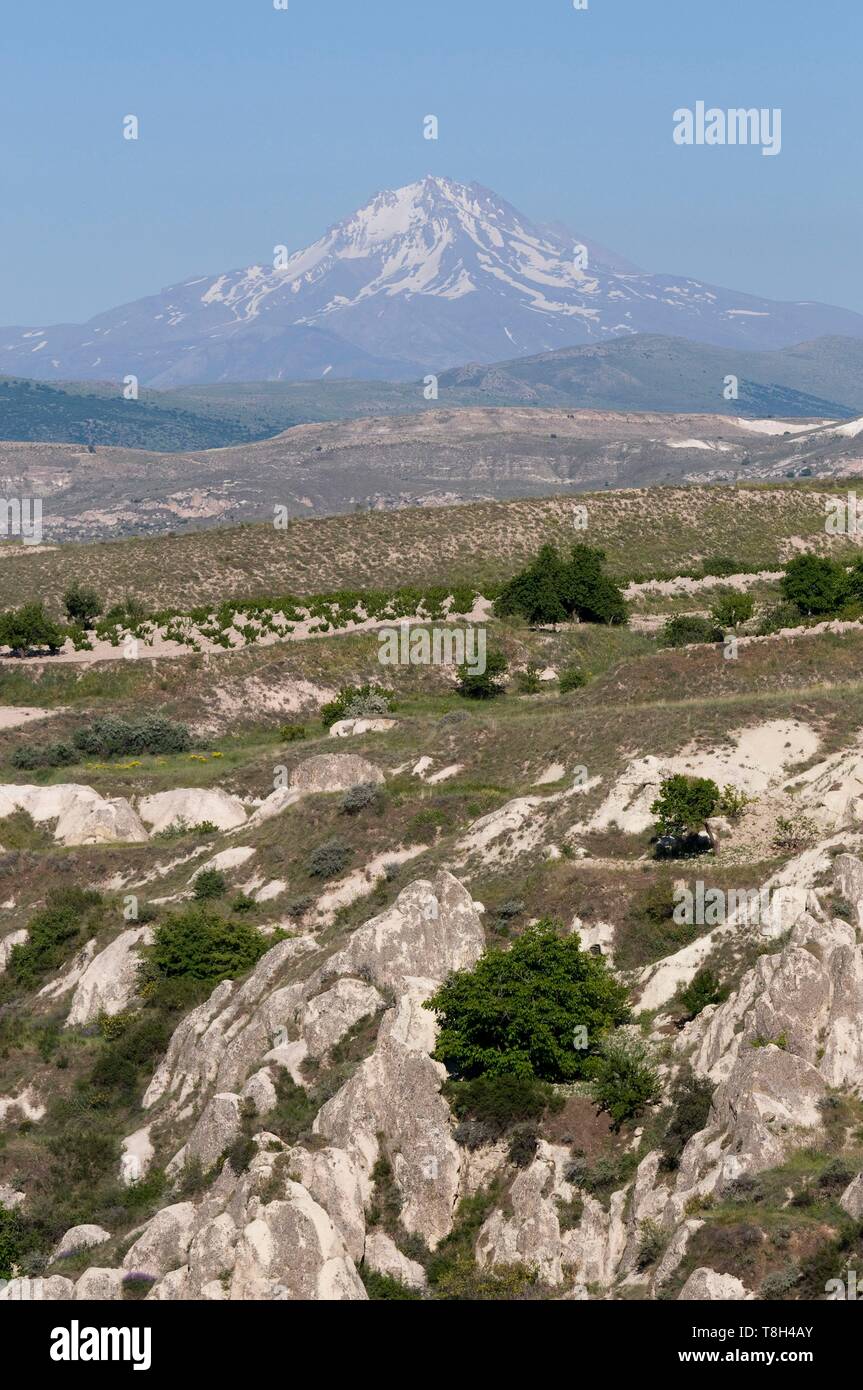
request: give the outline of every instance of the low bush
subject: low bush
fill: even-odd
[[[195,877],[193,888],[194,896],[199,902],[224,896],[227,890],[227,880],[223,872],[215,868],[204,869]]]
[[[585,686],[587,682],[587,677],[581,669],[574,665],[564,667],[559,676],[559,690],[562,695]]]
[[[187,727],[159,715],[150,714],[134,722],[114,715],[96,718],[88,728],[77,731],[73,736],[73,742],[79,751],[90,756],[105,757],[150,754],[172,754],[188,751],[193,744]]]
[[[662,646],[674,648],[703,643],[719,643],[723,641],[723,634],[715,619],[710,619],[692,615],[680,615],[667,620],[660,635],[660,641]]]
[[[345,793],[341,805],[341,812],[351,815],[357,814],[363,810],[369,808],[380,810],[383,802],[383,795],[379,786],[373,783],[365,783],[349,788]]]
[[[661,1088],[658,1076],[650,1060],[647,1048],[639,1041],[627,1035],[612,1035],[603,1042],[599,1056],[592,1064],[594,1097],[600,1109],[609,1114],[614,1129],[618,1131],[625,1121],[637,1118],[650,1105],[657,1103],[661,1096]]]
[[[326,879],[334,877],[340,873],[346,866],[351,856],[351,849],[336,837],[319,846],[312,852],[307,861],[306,868],[309,876]]]

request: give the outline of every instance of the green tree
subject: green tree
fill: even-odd
[[[486,653],[485,671],[478,673],[468,663],[457,667],[457,692],[464,697],[474,699],[491,699],[503,693],[502,682],[508,668],[505,654],[499,649],[491,649]]]
[[[510,1074],[555,1082],[574,1080],[587,1075],[588,1061],[597,1051],[606,1032],[629,1018],[626,990],[610,974],[603,960],[581,950],[578,934],[561,936],[559,925],[547,918],[526,930],[509,950],[489,949],[473,969],[453,973],[426,1005],[438,1015],[441,1027],[435,1056],[455,1075],[469,1079],[483,1075]]]
[[[781,586],[784,598],[798,606],[802,612],[811,615],[829,614],[839,609],[849,596],[850,590],[849,578],[843,566],[833,561],[811,554],[807,554],[796,557],[787,566],[781,582]]]
[[[712,619],[722,628],[735,628],[747,621],[753,616],[754,608],[754,601],[750,594],[732,592],[723,594],[711,610]]]
[[[499,616],[520,615],[530,623],[546,624],[560,622],[575,617],[582,621],[602,623],[626,623],[627,609],[621,589],[604,571],[605,552],[580,543],[573,546],[568,558],[564,559],[553,545],[545,544],[530,565],[513,577],[503,588],[494,607]]]
[[[674,648],[699,643],[717,643],[723,641],[723,634],[715,619],[709,619],[698,616],[684,614],[668,619],[662,629],[661,638],[661,645]]]
[[[65,636],[61,628],[48,617],[41,602],[35,602],[0,614],[0,645],[7,645],[15,655],[26,654],[29,650],[47,647],[52,654],[63,646]]]
[[[701,830],[707,818],[713,814],[720,799],[719,788],[713,780],[682,774],[674,774],[662,782],[659,796],[652,804],[651,811],[657,818],[660,833],[669,835],[680,836]]]
[[[69,620],[85,628],[90,628],[103,609],[102,601],[94,589],[81,585],[76,581],[66,591],[63,596],[63,602]]]

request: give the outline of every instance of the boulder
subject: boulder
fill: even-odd
[[[691,1273],[677,1298],[682,1301],[740,1301],[751,1300],[756,1296],[749,1292],[738,1278],[728,1274],[720,1274],[708,1268],[700,1267]]]
[[[190,1201],[162,1208],[147,1224],[127,1253],[123,1261],[123,1269],[127,1272],[141,1273],[154,1277],[159,1277],[185,1264],[197,1220],[197,1210]]]
[[[354,754],[321,754],[309,758],[300,763],[293,771],[290,778],[291,789],[307,794],[345,791],[355,786],[369,784],[381,784],[385,781],[384,772],[367,760]]]
[[[863,1173],[859,1173],[841,1195],[840,1206],[857,1222],[863,1221]]]
[[[139,843],[147,841],[149,837],[147,831],[129,802],[123,798],[113,798],[71,807],[58,819],[54,834],[57,840],[64,845],[90,845],[108,843]]]
[[[233,1093],[217,1093],[206,1104],[187,1142],[171,1160],[166,1170],[169,1177],[176,1178],[187,1162],[198,1161],[205,1172],[209,1170],[239,1135],[242,1127],[242,1101],[240,1095]]]
[[[310,1000],[301,1016],[300,1027],[310,1056],[321,1056],[342,1039],[356,1023],[384,1008],[385,1001],[376,988],[357,979],[345,978],[338,980],[332,988]]]
[[[239,1235],[229,1297],[233,1300],[325,1301],[366,1300],[367,1294],[342,1239],[325,1211],[300,1184],[289,1181],[286,1185],[286,1198],[261,1206]]]
[[[139,947],[150,944],[153,938],[152,928],[145,926],[124,930],[102,951],[87,966],[77,983],[65,1026],[81,1026],[94,1021],[102,1012],[112,1017],[126,1009],[136,994],[140,960]]]
[[[142,820],[149,825],[153,834],[157,834],[181,822],[191,826],[210,822],[223,832],[243,825],[246,821],[246,811],[242,801],[219,788],[181,788],[153,794],[142,798],[138,804],[138,812]]]
[[[396,1280],[401,1284],[416,1291],[422,1291],[427,1288],[428,1280],[425,1270],[421,1265],[405,1256],[385,1232],[374,1232],[368,1236],[365,1246],[364,1263],[371,1269],[380,1274]]]
[[[97,1246],[111,1239],[111,1233],[96,1225],[86,1224],[71,1228],[62,1236],[51,1257],[52,1262],[70,1255],[82,1250]]]
[[[75,1301],[120,1301],[123,1297],[123,1280],[126,1272],[122,1269],[90,1267],[77,1280],[74,1290]]]
[[[397,721],[384,718],[358,718],[336,721],[330,728],[330,737],[342,738],[370,733],[377,733],[386,732],[395,727]]]
[[[434,1018],[421,1004],[435,988],[433,980],[404,981],[404,992],[396,1008],[387,1013],[382,1022],[375,1052],[364,1061],[342,1088],[322,1107],[312,1129],[338,1148],[345,1149],[368,1179],[380,1152],[379,1134],[385,1135],[395,1181],[403,1197],[401,1219],[406,1231],[422,1235],[432,1249],[450,1230],[459,1188],[460,1152],[452,1137],[452,1124],[449,1106],[440,1093],[446,1069],[427,1055],[435,1036]]]

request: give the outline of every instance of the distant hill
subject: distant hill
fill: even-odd
[[[863,409],[863,341],[842,337],[827,337],[774,351],[760,352],[712,346],[674,337],[639,335],[603,344],[560,349],[532,357],[514,359],[489,366],[471,365],[447,371],[438,380],[442,396],[470,396],[470,404],[527,404],[583,408],[812,418],[859,415]],[[737,398],[725,399],[724,390],[727,377],[737,376]]]
[[[50,385],[18,378],[0,378],[0,440],[109,446],[169,453],[219,448],[267,439],[300,424],[321,424],[372,417],[417,414],[440,408],[506,407],[717,415],[787,419],[845,419],[863,415],[863,340],[832,336],[772,352],[738,351],[663,336],[640,335],[593,346],[569,348],[485,366],[469,364],[440,375],[438,400],[426,400],[423,383],[347,380],[231,383],[182,387],[166,391],[143,390],[138,402],[123,400],[120,387],[102,383],[65,383]],[[727,375],[738,376],[738,399],[726,400],[722,390]]]
[[[125,400],[119,387],[72,383],[49,386],[26,378],[0,377],[0,439],[12,441],[74,443],[89,446],[107,445],[161,452],[214,448],[256,440],[271,432],[244,421],[235,410],[223,410],[212,415],[187,409],[152,392],[144,392],[138,401]]]

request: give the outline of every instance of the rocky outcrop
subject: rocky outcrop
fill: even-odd
[[[375,1232],[367,1238],[365,1249],[365,1265],[380,1274],[396,1280],[403,1285],[416,1291],[423,1291],[427,1286],[428,1280],[424,1267],[403,1255],[393,1241],[383,1232]]]
[[[147,831],[127,800],[122,798],[106,799],[90,787],[79,784],[59,784],[45,787],[7,785],[0,788],[0,819],[18,810],[26,811],[37,823],[56,822],[53,835],[57,841],[67,846],[121,842],[139,842],[148,840]]]
[[[51,1256],[51,1261],[55,1261],[82,1250],[97,1246],[111,1239],[111,1233],[96,1225],[85,1225],[70,1228],[62,1237]]]
[[[747,1291],[745,1287],[739,1279],[731,1275],[718,1273],[708,1268],[702,1267],[694,1270],[687,1280],[678,1296],[679,1301],[742,1301],[754,1299],[755,1295]]]
[[[102,1013],[112,1016],[124,1011],[136,994],[140,961],[140,948],[152,942],[152,930],[147,926],[127,929],[121,933],[86,966],[77,983],[67,1019],[67,1026],[82,1026],[94,1021]]]
[[[138,812],[142,820],[150,826],[152,834],[157,834],[178,824],[192,826],[210,822],[223,832],[242,826],[247,820],[245,807],[239,799],[219,788],[180,788],[161,792],[142,798],[138,804]]]
[[[341,792],[359,785],[382,784],[385,780],[384,773],[376,766],[362,757],[352,754],[320,754],[304,760],[293,771],[290,777],[290,788],[305,794]]]

